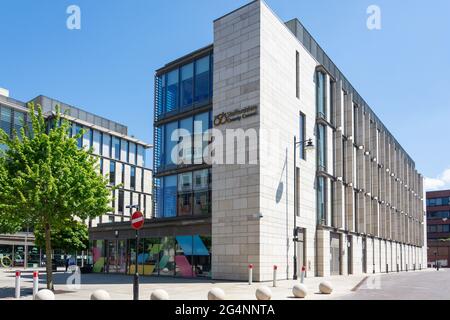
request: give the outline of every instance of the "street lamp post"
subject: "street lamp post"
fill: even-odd
[[[298,180],[297,173],[297,168],[296,164],[297,158],[297,146],[300,145],[305,144],[305,150],[314,148],[312,139],[305,140],[296,142],[298,137],[294,136],[294,193],[294,230],[293,234],[294,236],[293,240],[294,244],[294,253],[293,262],[294,268],[293,275],[293,279],[296,280],[298,279],[297,268],[298,270],[297,263],[297,250],[298,234],[298,230],[296,220],[298,208],[297,207],[297,178]]]

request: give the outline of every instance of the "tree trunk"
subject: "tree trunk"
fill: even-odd
[[[52,273],[52,258],[51,237],[51,233],[50,226],[47,222],[47,224],[45,224],[45,237],[46,257],[46,264],[47,284],[47,289],[51,290],[55,289],[54,288]]]

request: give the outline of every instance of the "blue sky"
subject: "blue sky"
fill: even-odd
[[[8,88],[15,99],[26,100],[44,94],[120,122],[129,127],[129,133],[148,142],[152,141],[153,72],[167,62],[212,42],[212,20],[248,2],[243,0],[178,0],[166,1],[144,0],[2,0],[0,4],[0,87]],[[450,0],[348,0],[344,1],[324,0],[266,0],[280,19],[288,20],[297,16],[416,162],[418,170],[429,178],[429,186],[450,188],[450,150],[447,146],[450,112]],[[381,8],[382,30],[369,31],[366,26],[366,8],[373,3]],[[66,29],[67,7],[74,4],[81,8],[81,30]]]

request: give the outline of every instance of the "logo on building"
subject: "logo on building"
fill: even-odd
[[[257,105],[253,105],[242,109],[237,109],[233,111],[229,112],[224,112],[219,114],[214,117],[214,126],[219,126],[228,123],[236,121],[240,121],[242,119],[253,116],[257,114],[258,107]]]

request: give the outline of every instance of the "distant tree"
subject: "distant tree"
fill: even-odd
[[[66,220],[65,224],[59,228],[54,230],[51,234],[51,243],[53,248],[62,250],[66,253],[79,252],[87,249],[89,237],[88,236],[88,229],[85,223],[77,221]],[[43,227],[39,227],[34,230],[35,241],[35,245],[39,247],[45,247],[45,231]]]
[[[53,289],[52,266],[52,231],[61,230],[67,221],[84,220],[102,215],[110,211],[110,192],[107,179],[100,174],[98,168],[98,159],[91,154],[92,150],[87,150],[78,147],[77,141],[84,133],[84,129],[72,138],[68,134],[70,127],[70,123],[62,117],[58,107],[52,120],[46,121],[42,113],[42,109],[38,104],[36,113],[34,104],[30,103],[28,116],[31,121],[31,129],[24,125],[19,136],[15,130],[11,137],[0,129],[0,145],[7,147],[0,150],[0,226],[2,230],[11,233],[19,231],[23,226],[32,226],[36,229],[43,229],[45,236],[46,268],[48,289]]]

